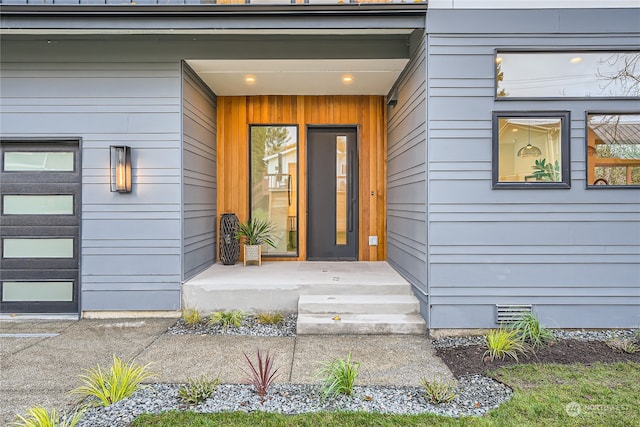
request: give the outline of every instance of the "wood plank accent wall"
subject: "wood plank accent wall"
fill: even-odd
[[[386,111],[384,98],[380,96],[248,96],[218,97],[218,213],[235,212],[241,221],[247,221],[249,213],[249,124],[299,125],[298,149],[299,173],[298,195],[299,203],[299,258],[281,258],[288,260],[306,260],[306,186],[306,125],[356,125],[358,129],[359,175],[359,261],[378,261],[386,259]],[[369,235],[378,235],[378,246],[368,246]]]

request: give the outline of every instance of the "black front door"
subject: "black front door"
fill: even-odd
[[[0,217],[2,225],[0,229],[1,250],[0,265],[0,313],[78,313],[78,278],[81,173],[78,141],[32,142],[0,142]]]
[[[357,132],[355,127],[309,127],[307,137],[308,199],[307,256],[308,260],[357,260],[358,214],[358,169]]]

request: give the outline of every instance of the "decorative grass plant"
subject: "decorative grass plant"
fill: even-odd
[[[114,354],[112,364],[108,371],[104,371],[98,363],[96,369],[90,369],[86,370],[87,374],[79,376],[84,385],[72,390],[71,393],[78,394],[84,397],[94,397],[97,399],[96,406],[108,406],[132,395],[139,387],[144,380],[156,376],[148,370],[149,364],[142,366],[132,361],[124,362]]]
[[[425,396],[429,402],[434,404],[447,403],[455,398],[454,385],[436,380],[428,381],[425,377],[421,378],[421,383],[425,391]]]
[[[211,325],[221,325],[226,331],[231,326],[236,327],[240,327],[244,318],[244,313],[238,310],[231,310],[229,311],[218,311],[210,313],[208,324]]]
[[[483,355],[483,359],[488,358],[491,362],[498,358],[503,359],[507,356],[509,356],[518,361],[518,353],[525,354],[526,349],[521,339],[519,338],[517,330],[500,329],[490,330],[485,338],[488,349]]]
[[[276,248],[272,235],[274,231],[274,226],[268,221],[257,218],[253,218],[244,223],[239,223],[235,238],[239,240],[244,240],[245,245],[259,245],[266,244],[272,247]]]
[[[511,325],[509,329],[516,331],[518,337],[527,343],[534,349],[541,347],[543,345],[555,340],[553,333],[549,330],[543,327],[536,316],[530,313],[527,313],[519,320]]]
[[[243,352],[244,356],[249,367],[249,372],[243,370],[248,377],[247,382],[252,385],[253,385],[261,399],[261,402],[264,403],[265,397],[270,387],[277,377],[279,368],[274,368],[274,358],[270,356],[268,351],[263,355],[258,348],[256,352],[256,363],[252,362],[250,358]]]
[[[611,338],[605,341],[605,342],[608,347],[615,351],[623,352],[629,354],[634,354],[640,351],[640,346],[636,344],[633,340],[629,339]]]
[[[205,374],[195,379],[188,378],[188,383],[180,387],[178,391],[178,395],[181,400],[186,403],[195,405],[203,402],[213,394],[221,382],[219,376],[214,379],[209,379]]]
[[[187,326],[193,326],[197,324],[201,321],[201,316],[202,318],[201,312],[194,308],[185,308],[182,313],[182,315],[184,322]]]
[[[349,353],[345,359],[338,358],[328,362],[324,362],[319,370],[317,375],[322,378],[321,393],[324,398],[332,397],[336,397],[340,395],[351,395],[353,392],[354,385],[359,373],[359,369],[360,363],[351,361],[351,353]]]
[[[256,316],[258,323],[272,325],[276,325],[282,322],[284,318],[283,314],[279,312],[266,312],[262,313],[258,313]]]
[[[41,406],[35,406],[27,410],[25,416],[20,415],[16,415],[16,420],[13,424],[14,426],[23,427],[73,427],[77,425],[83,415],[84,411],[79,411],[68,414],[61,414],[55,409],[48,410]]]

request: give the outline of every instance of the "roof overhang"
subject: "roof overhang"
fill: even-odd
[[[272,34],[289,34],[294,31],[346,32],[375,33],[379,31],[393,32],[401,34],[425,27],[427,5],[421,4],[302,5],[198,5],[172,6],[150,5],[109,6],[75,5],[71,6],[59,5],[22,5],[18,6],[4,5],[0,7],[0,29],[5,33],[31,34],[30,31],[82,32],[91,31],[121,31],[129,34],[146,33],[190,33],[221,31],[230,31],[238,33],[253,33],[257,31],[268,31]]]

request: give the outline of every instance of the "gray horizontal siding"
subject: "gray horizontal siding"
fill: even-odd
[[[427,275],[426,184],[426,75],[425,42],[423,37],[416,41],[415,52],[397,84],[397,105],[388,107],[387,190],[387,258],[389,263],[409,280],[416,289],[416,293],[425,303],[427,292]],[[426,315],[426,306],[422,303],[423,311]]]
[[[186,65],[183,65],[183,214],[183,234],[184,238],[183,249],[183,280],[187,280],[215,262],[216,246],[216,219],[217,215],[216,200],[216,123],[217,117],[215,96]]]
[[[178,61],[131,62],[115,58],[105,50],[101,51],[102,59],[87,64],[83,55],[99,50],[77,41],[47,43],[43,42],[25,42],[11,43],[3,41],[0,88],[0,129],[3,137],[55,137],[70,136],[83,138],[82,148],[81,303],[81,310],[172,310],[180,308],[181,252],[180,206],[181,180],[180,147],[180,67]],[[132,146],[133,190],[130,194],[110,193],[109,188],[109,144],[123,144]],[[29,59],[23,58],[30,51]]]
[[[640,44],[638,11],[548,11],[527,11],[431,11],[428,16],[430,33],[428,38],[429,144],[429,279],[432,328],[495,327],[495,304],[531,304],[546,325],[560,327],[636,327],[640,321],[640,192],[636,190],[586,190],[585,110],[638,111],[638,100],[566,100],[494,101],[494,51],[498,48],[565,49],[585,48],[618,49],[636,47]],[[492,164],[492,111],[568,110],[571,114],[571,190],[493,190],[491,178]],[[600,33],[604,22],[616,22],[614,34],[609,24],[606,35]],[[508,26],[490,24],[498,21]],[[496,27],[506,33],[496,34]],[[631,22],[628,13],[637,20]]]

